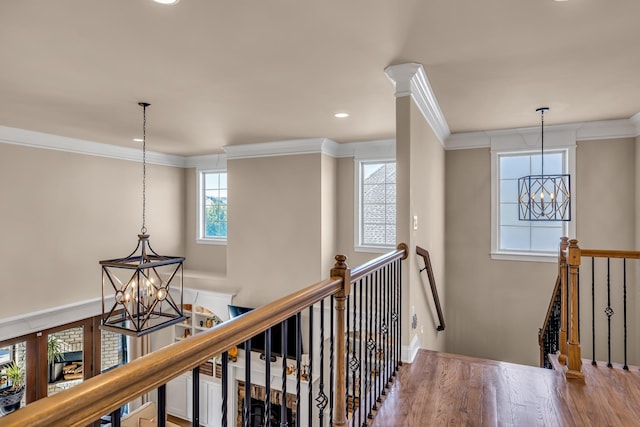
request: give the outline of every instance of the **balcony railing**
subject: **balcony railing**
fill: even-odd
[[[185,373],[192,372],[193,407],[191,416],[194,427],[199,425],[198,379],[201,365],[215,358],[221,361],[221,393],[219,400],[208,404],[220,405],[222,426],[236,426],[269,425],[267,418],[279,411],[281,425],[363,425],[380,403],[400,364],[401,332],[401,260],[408,256],[407,246],[401,243],[396,250],[352,270],[346,265],[346,257],[338,255],[328,278],[217,326],[146,355],[118,368],[87,380],[74,388],[37,401],[0,419],[0,426],[85,426],[111,414],[112,425],[119,426],[121,406],[155,390],[158,410],[157,424],[164,427],[166,420],[167,383]],[[239,358],[244,362],[244,378],[240,381],[229,381],[229,349],[240,345],[244,347]],[[280,357],[277,364],[271,363],[270,332],[278,324],[282,331],[282,354],[294,353],[295,357]],[[250,356],[251,338],[267,333],[264,362]],[[296,335],[294,352],[286,348],[292,333]],[[288,321],[292,316],[296,319],[294,325]],[[303,347],[308,351],[303,359]],[[244,396],[242,403],[236,396]]]

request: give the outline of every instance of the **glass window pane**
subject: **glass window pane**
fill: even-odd
[[[52,355],[53,359],[49,361],[48,397],[53,395],[82,383],[84,376],[84,358],[83,354],[84,338],[84,329],[81,325],[53,333],[48,335],[48,346],[49,350],[55,349]]]
[[[511,250],[545,252],[556,253],[559,237],[567,233],[567,224],[563,222],[539,221],[522,221],[518,219],[519,208],[517,203],[519,199],[517,179],[530,174],[541,174],[541,154],[504,155],[499,157],[500,175],[498,200],[499,208],[499,226],[500,234],[498,250]],[[565,166],[565,161],[566,152],[557,152],[545,153],[544,174],[555,174],[566,173]]]
[[[206,173],[205,176],[205,189],[209,189],[218,188],[219,186],[219,174],[215,173]]]
[[[529,227],[505,226],[500,226],[500,248],[506,250],[530,250],[530,231]]]
[[[522,176],[530,175],[529,154],[524,156],[500,156],[500,179],[517,179]]]
[[[215,238],[226,238],[227,204],[227,172],[203,172],[205,184],[205,190],[202,197],[203,213],[201,228],[204,238],[210,237]]]
[[[563,230],[561,226],[559,227],[532,227],[531,232],[531,250],[536,251],[545,251],[554,252],[558,250],[560,239],[563,234]]]
[[[518,202],[518,180],[500,180],[500,198],[501,202],[505,202],[516,203]]]

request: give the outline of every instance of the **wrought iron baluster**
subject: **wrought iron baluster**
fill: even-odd
[[[367,368],[366,383],[365,405],[364,408],[369,411],[367,416],[369,419],[373,419],[373,413],[371,408],[373,407],[373,394],[372,396],[373,386],[372,368],[373,364],[373,352],[375,348],[375,343],[373,339],[373,325],[372,321],[373,309],[373,279],[372,275],[368,275],[367,278],[366,288],[367,298],[367,321],[367,350],[365,356],[365,364]]]
[[[308,395],[308,417],[307,421],[309,426],[313,426],[313,404],[312,406],[313,398],[313,350],[314,346],[313,341],[314,325],[314,321],[313,304],[309,308],[309,366],[308,368],[309,372]]]
[[[271,407],[272,406],[271,399],[271,360],[272,350],[271,346],[272,334],[272,329],[270,328],[264,332],[265,338],[265,386],[264,417],[263,424],[268,426],[270,421]]]
[[[345,317],[346,321],[345,336],[346,343],[345,344],[345,355],[340,356],[345,358],[345,367],[350,367],[350,348],[351,340],[349,339],[350,333],[350,318],[349,314],[351,298],[352,294],[351,293],[346,297],[345,310]],[[349,384],[349,374],[348,370],[345,374],[345,394],[346,392],[345,400],[346,398],[345,406],[347,409],[347,418],[348,414]]]
[[[300,311],[296,315],[296,384],[296,418],[295,425],[296,427],[300,426],[301,406],[301,377],[302,373],[301,370],[302,348],[302,316]]]
[[[165,427],[166,425],[166,383],[157,388],[157,397],[158,401],[157,410],[157,414],[160,416],[157,416],[158,424],[159,427]]]
[[[199,416],[199,395],[200,391],[199,380],[200,380],[199,373],[199,366],[192,369],[192,426],[196,427],[200,427]]]
[[[251,383],[251,339],[247,339],[244,344],[245,352],[245,392],[243,410],[243,423],[244,427],[251,427]]]
[[[356,343],[357,335],[359,332],[356,328],[357,321],[356,304],[358,296],[358,292],[357,286],[352,287],[353,297],[353,304],[352,308],[353,312],[353,318],[352,345],[351,343],[352,351],[351,358],[349,366],[352,372],[352,383],[351,406],[352,418],[355,414],[356,396],[356,372],[359,367],[359,361],[356,354]]]
[[[398,339],[396,345],[396,349],[398,357],[399,365],[401,360],[401,343],[400,343],[402,323],[401,309],[402,305],[402,283],[401,279],[402,275],[402,264],[400,260],[396,261],[397,267],[397,280],[396,284],[397,292],[397,304],[398,320],[397,333]]]
[[[329,329],[331,334],[330,344],[329,367],[329,376],[330,392],[329,403],[330,407],[329,416],[329,426],[333,426],[333,420],[334,402],[335,398],[334,393],[334,369],[335,347],[334,319],[334,312],[333,308],[335,303],[333,294],[330,297],[330,325]]]
[[[288,427],[287,414],[287,356],[288,324],[287,319],[281,323],[282,336],[281,334],[281,347],[282,369],[282,383],[281,387],[282,393],[282,397],[280,407],[280,427]]]
[[[319,383],[319,387],[318,396],[316,399],[317,405],[319,412],[319,416],[320,426],[324,425],[324,412],[327,404],[327,400],[326,395],[324,392],[324,326],[325,322],[324,309],[324,299],[320,303],[320,343],[319,347],[320,351]]]
[[[375,405],[377,409],[377,404],[382,402],[381,397],[381,390],[382,392],[381,382],[382,376],[380,359],[379,354],[381,346],[381,296],[380,298],[382,277],[381,271],[377,269],[376,274],[376,324],[376,339],[375,357],[376,377],[376,401]]]
[[[595,322],[595,257],[591,257],[591,281],[592,303],[591,305],[592,311],[592,363],[593,367],[597,365],[596,358],[596,345]]]
[[[390,294],[391,294],[390,300],[392,313],[391,314],[391,334],[392,356],[391,354],[392,362],[392,375],[395,379],[397,367],[397,355],[395,349],[397,339],[396,332],[397,317],[398,315],[396,307],[396,294],[395,290],[396,282],[396,264],[395,262],[391,264]]]
[[[357,403],[358,417],[358,424],[355,425],[361,425],[362,421],[362,377],[363,373],[362,354],[363,340],[365,335],[363,332],[362,324],[363,304],[363,285],[364,279],[359,279],[359,300],[358,313],[359,311],[358,320],[358,358],[360,362],[359,364],[358,381],[358,399]],[[354,411],[355,409],[355,403],[354,405]]]
[[[614,312],[611,306],[610,289],[610,258],[607,258],[607,306],[605,310],[605,314],[607,315],[607,344],[608,352],[607,367],[612,367],[611,358],[611,317],[614,313]]]
[[[222,426],[228,426],[228,362],[228,352],[222,352],[221,365],[221,373],[222,403],[221,414],[222,422]]]
[[[628,371],[627,358],[627,282],[626,275],[627,277],[626,270],[626,258],[623,258],[623,307],[624,313],[623,330],[624,352],[624,362],[623,369]]]

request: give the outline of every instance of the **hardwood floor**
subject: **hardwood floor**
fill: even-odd
[[[527,366],[421,350],[413,364],[404,364],[400,371],[398,379],[391,388],[371,425],[375,427],[486,426],[595,426],[640,426],[640,372],[606,368],[605,366],[593,367],[586,362],[583,367],[585,382],[567,381],[561,372]]]

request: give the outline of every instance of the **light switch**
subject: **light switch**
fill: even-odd
[[[418,229],[418,217],[419,216],[415,215],[413,217],[413,229],[416,230]]]

